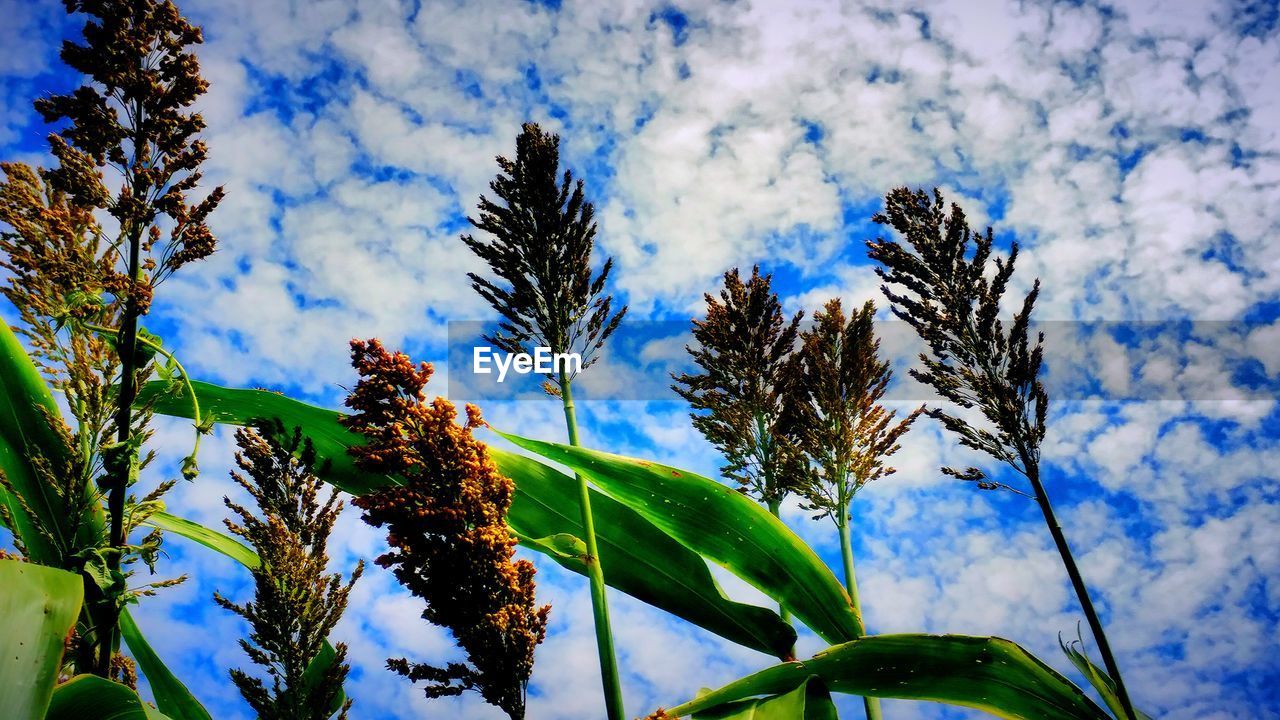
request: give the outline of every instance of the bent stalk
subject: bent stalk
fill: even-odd
[[[608,720],[625,720],[621,687],[609,617],[604,578],[598,552],[587,481],[584,475],[576,474],[579,486],[581,516],[587,551],[586,564],[588,572],[601,676]],[[562,372],[559,383],[570,446],[580,446],[570,379]]]

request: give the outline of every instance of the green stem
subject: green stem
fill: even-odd
[[[137,336],[134,341],[146,346],[173,363],[181,374],[183,382],[191,401],[193,414],[197,429],[195,442],[192,450],[191,457],[195,457],[198,453],[203,432],[199,429],[202,421],[198,397],[191,380],[190,375],[175,355],[158,344],[142,336]],[[119,331],[110,328],[89,323],[84,323],[85,328],[95,332],[113,335],[119,335]]]
[[[773,516],[780,519],[780,510],[781,500],[769,500],[767,503],[768,510]],[[791,622],[791,615],[784,605],[779,602],[779,615],[784,622],[790,624]]]
[[[855,573],[850,530],[851,521],[847,503],[840,508],[837,518],[846,589],[857,620],[859,634],[865,634],[865,625],[863,621]],[[868,720],[878,720],[882,718],[880,702],[878,697],[863,696],[865,715]]]
[[[603,690],[608,720],[626,720],[621,687],[609,617],[605,582],[599,558],[587,480],[582,474],[575,474],[579,484],[581,516],[587,550],[586,563],[589,580]],[[580,446],[570,379],[562,373],[560,379],[561,395],[570,445]]]
[[[1067,571],[1092,633],[1097,643],[1106,669],[1115,684],[1116,692],[1128,720],[1136,720],[1136,714],[1099,618],[1095,610],[1085,584],[1039,477],[1038,463],[1028,462],[1024,459],[1025,473],[1033,488],[1036,498]]]

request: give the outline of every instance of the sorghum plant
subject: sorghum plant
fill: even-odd
[[[367,472],[402,477],[406,481],[362,496],[352,502],[364,511],[364,520],[375,527],[387,527],[390,551],[377,559],[378,565],[392,569],[400,583],[427,603],[423,619],[449,629],[469,662],[437,667],[401,659],[389,659],[388,668],[415,681],[427,681],[427,697],[454,696],[472,688],[515,720],[524,718],[527,686],[532,669],[534,648],[543,640],[550,606],[535,607],[534,565],[525,560],[512,561],[516,542],[505,522],[515,484],[499,473],[484,444],[472,438],[472,429],[483,424],[478,408],[468,404],[466,426],[457,425],[455,405],[440,397],[428,404],[424,391],[433,371],[429,364],[414,365],[406,354],[387,352],[377,340],[351,342],[353,361],[361,379],[345,404],[355,412],[342,423],[367,438],[368,444],[349,448],[359,468]]]
[[[673,389],[692,405],[691,422],[725,457],[724,475],[738,483],[741,491],[764,503],[777,516],[782,499],[801,488],[803,458],[796,445],[795,424],[786,407],[797,370],[795,348],[802,311],[788,321],[771,286],[771,275],[761,275],[755,266],[750,279],[744,283],[737,268],[726,272],[719,299],[706,293],[706,318],[692,322],[697,348],[686,348],[702,372],[675,375]]]
[[[857,492],[870,482],[895,473],[884,461],[900,449],[898,442],[923,410],[919,409],[898,421],[895,412],[887,410],[880,404],[892,376],[889,363],[879,358],[879,341],[874,332],[875,304],[869,301],[846,318],[840,299],[831,299],[814,317],[813,329],[801,333],[800,372],[790,410],[796,414],[796,434],[809,462],[807,481],[801,492],[806,499],[806,508],[818,512],[815,518],[830,517],[838,528],[845,584],[860,624],[862,617],[852,554],[850,506]],[[867,718],[880,718],[879,699],[867,696],[864,701]]]
[[[59,166],[45,173],[48,184],[79,212],[107,211],[118,227],[105,239],[97,283],[80,290],[68,311],[82,322],[81,329],[107,336],[118,358],[118,378],[112,378],[115,441],[99,448],[108,505],[110,551],[106,556],[110,573],[118,572],[126,540],[125,509],[127,488],[136,480],[148,414],[135,417],[133,405],[138,385],[147,378],[156,344],[139,325],[139,318],[148,312],[155,286],[180,266],[213,253],[216,241],[204,221],[223,197],[220,187],[192,206],[187,197],[201,179],[199,168],[206,155],[205,145],[194,137],[205,127],[200,115],[187,109],[208,88],[189,46],[203,42],[200,29],[190,24],[169,0],[64,0],[67,11],[87,15],[82,44],[66,40],[60,55],[67,65],[86,76],[86,83],[71,93],[38,99],[34,105],[46,122],[70,121],[48,141]],[[100,617],[98,672],[106,675],[115,638],[115,617]],[[194,452],[184,465],[184,475],[195,475]],[[116,179],[122,183],[114,194],[106,184]],[[111,311],[90,312],[98,304]],[[109,305],[102,297],[103,292],[113,297]]]
[[[607,258],[600,272],[592,277],[591,258],[597,228],[592,204],[585,199],[582,179],[574,181],[571,171],[559,169],[559,136],[544,132],[536,123],[525,123],[517,140],[516,160],[497,157],[500,172],[490,184],[498,203],[483,196],[479,200],[479,217],[467,220],[489,237],[462,236],[462,242],[487,263],[497,278],[497,282],[469,273],[473,288],[503,317],[498,330],[484,339],[507,353],[531,353],[534,347],[547,347],[555,354],[578,353],[583,370],[599,359],[598,352],[626,313],[625,305],[614,314],[611,295],[603,293],[613,261]],[[579,476],[581,510],[600,663],[609,720],[625,718],[605,592],[586,479]],[[573,371],[563,367],[542,386],[549,394],[561,397],[570,445],[580,444],[572,391]]]
[[[1028,325],[1040,286],[1037,278],[1007,330],[997,315],[1019,251],[1014,242],[1007,259],[994,258],[994,272],[987,276],[994,238],[990,227],[985,234],[971,232],[963,211],[953,203],[947,215],[941,193],[935,190],[932,200],[925,192],[899,188],[886,195],[886,211],[873,217],[876,222],[893,228],[906,239],[906,246],[880,237],[868,243],[870,257],[882,265],[876,269],[895,315],[911,324],[932,352],[920,355],[924,370],[911,370],[912,376],[935,389],[945,399],[962,408],[977,408],[987,422],[985,429],[936,407],[926,412],[958,436],[961,443],[1008,464],[1027,479],[1057,547],[1128,717],[1136,717],[1104,632],[1042,482],[1040,470],[1040,445],[1045,435],[1048,397],[1038,377],[1043,357],[1043,334],[1032,341]],[[942,468],[944,473],[987,489],[1006,487],[972,467],[966,469]],[[897,295],[889,287],[901,286],[909,292]]]
[[[262,680],[236,668],[230,671],[231,678],[257,716],[263,720],[327,720],[340,704],[339,719],[345,719],[352,701],[339,702],[349,666],[345,664],[346,645],[337,643],[333,660],[316,678],[305,675],[321,652],[326,639],[346,608],[350,591],[364,568],[361,560],[345,585],[340,573],[327,574],[327,541],[342,507],[335,488],[320,505],[321,480],[315,475],[315,453],[310,441],[303,439],[300,428],[289,435],[279,422],[238,430],[236,464],[244,474],[233,471],[231,477],[255,499],[258,515],[224,497],[225,504],[239,519],[224,521],[230,531],[247,541],[258,554],[260,565],[252,571],[255,590],[254,600],[238,605],[215,592],[216,603],[246,620],[252,629],[249,638],[238,641],[249,658],[264,669],[272,684],[269,690]]]

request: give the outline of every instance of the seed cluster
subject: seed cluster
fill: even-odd
[[[390,550],[376,560],[379,565],[391,569],[401,584],[427,603],[423,619],[449,629],[467,656],[467,663],[449,663],[443,668],[396,658],[388,661],[388,668],[415,681],[425,681],[427,697],[454,696],[472,688],[513,718],[522,718],[535,647],[543,640],[550,606],[535,607],[534,565],[524,560],[512,561],[516,541],[504,523],[515,485],[499,473],[484,444],[474,439],[471,430],[484,424],[478,409],[468,404],[466,425],[456,424],[456,406],[441,397],[427,403],[424,391],[433,371],[427,362],[416,366],[405,353],[389,353],[378,340],[351,342],[353,363],[361,379],[345,403],[355,412],[342,422],[369,440],[350,451],[362,471],[401,477],[404,482],[354,499],[369,524],[386,528]]]

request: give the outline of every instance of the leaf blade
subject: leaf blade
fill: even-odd
[[[42,718],[51,701],[63,654],[66,636],[76,622],[83,599],[83,582],[78,575],[66,571],[11,559],[0,560],[0,626],[0,706],[12,718]]]
[[[178,678],[173,674],[146,640],[126,607],[120,614],[118,625],[121,636],[150,686],[158,709],[174,720],[211,720],[210,714]]]

